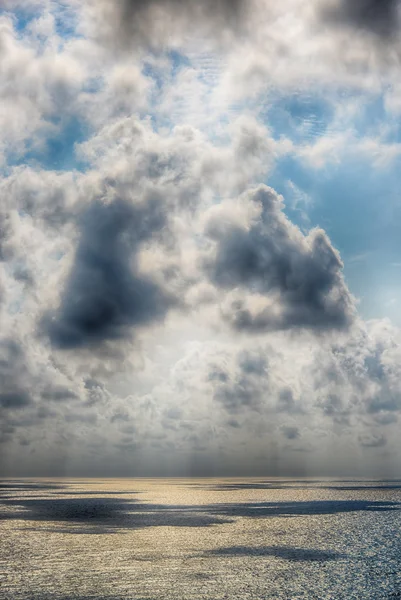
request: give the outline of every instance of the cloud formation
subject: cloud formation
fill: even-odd
[[[148,239],[165,225],[165,217],[160,199],[155,198],[142,205],[134,206],[120,200],[110,202],[96,201],[86,210],[82,219],[81,236],[75,256],[74,262],[63,292],[60,306],[54,316],[47,315],[43,322],[53,344],[60,348],[69,349],[125,337],[129,334],[129,326],[138,326],[162,319],[173,302],[152,279],[138,272],[135,255],[139,245]]]
[[[212,210],[207,227],[207,233],[215,243],[214,251],[205,263],[205,269],[212,282],[219,287],[234,291],[234,295],[228,299],[223,311],[224,318],[236,329],[243,331],[257,332],[281,329],[310,327],[315,330],[347,327],[352,321],[354,311],[353,300],[345,284],[341,271],[343,266],[338,253],[333,247],[324,231],[315,228],[306,236],[284,216],[282,199],[270,188],[263,186],[246,193],[240,200],[239,209],[231,203],[222,204]],[[240,211],[247,212],[240,221]]]
[[[159,48],[166,44],[177,42],[188,34],[187,29],[190,25],[193,32],[210,34],[222,40],[227,33],[237,31],[241,26],[247,11],[248,3],[242,0],[123,0],[117,3],[110,0],[95,1],[91,0],[88,4],[87,8],[90,25],[95,31],[95,35],[115,48],[125,49],[142,45]]]
[[[10,339],[0,340],[0,375],[1,379],[0,400],[0,407],[6,410],[21,409],[31,404],[32,400],[30,395],[28,386],[29,382],[27,371],[25,364],[25,359],[23,350],[19,344]]]
[[[375,34],[384,40],[389,40],[394,36],[400,32],[400,12],[401,6],[399,0],[355,0],[351,2],[344,0],[339,0],[333,5],[329,5],[325,12],[327,17],[334,23],[340,24]]]

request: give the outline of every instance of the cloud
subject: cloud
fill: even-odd
[[[289,440],[294,440],[299,438],[300,437],[300,433],[298,427],[292,426],[282,426],[281,430],[285,438]]]
[[[375,34],[384,40],[388,40],[396,35],[400,30],[400,10],[401,6],[399,0],[354,0],[350,2],[346,0],[339,0],[332,5],[326,6],[323,13],[328,20],[335,24],[345,25],[350,27]]]
[[[374,433],[372,434],[367,434],[359,436],[359,441],[362,446],[368,448],[379,448],[385,446],[387,442],[386,437],[382,434]]]
[[[29,375],[25,363],[25,358],[23,348],[17,343],[10,339],[0,340],[0,378],[1,382],[0,389],[0,407],[6,410],[22,409],[32,403],[32,399],[28,391]]]
[[[77,395],[69,389],[65,387],[61,386],[46,387],[42,392],[41,395],[44,400],[64,401],[68,401],[73,399],[77,399]]]
[[[67,2],[68,18],[51,2],[33,0],[28,20],[3,16],[0,21],[2,109],[0,243],[1,278],[0,409],[10,471],[70,472],[113,473],[219,473],[296,472],[377,468],[385,445],[399,463],[397,422],[401,409],[400,331],[384,322],[364,323],[357,317],[355,301],[345,282],[341,257],[323,229],[299,230],[278,193],[259,182],[276,181],[285,190],[286,171],[274,162],[286,155],[286,164],[331,168],[347,145],[347,157],[364,150],[355,112],[360,90],[383,90],[395,64],[377,58],[397,53],[393,4],[382,2],[380,6],[361,2],[331,2],[292,0],[281,2],[168,0]],[[69,159],[53,164],[51,155],[52,142],[65,144]],[[341,116],[317,117],[321,104],[338,102]],[[285,102],[285,124],[275,110]],[[333,238],[343,242],[331,219]],[[287,117],[297,123],[287,133]],[[321,122],[327,136],[316,134]],[[15,2],[2,2],[11,11]],[[369,144],[370,155],[379,147]]]
[[[192,34],[196,32],[222,39],[229,32],[237,31],[240,27],[245,16],[248,3],[243,0],[125,0],[116,3],[111,0],[91,0],[86,8],[85,12],[89,27],[101,41],[108,43],[111,47],[122,49],[143,45],[154,47],[160,47],[167,43],[174,43],[188,35],[188,27],[191,23]]]
[[[20,35],[16,27],[16,19],[12,19],[11,14],[0,15],[0,47],[1,51],[0,74],[3,84],[0,94],[1,103],[0,114],[0,125],[2,133],[0,141],[0,167],[4,168],[10,159],[14,161],[30,151],[40,150],[48,136],[56,132],[62,116],[66,116],[75,104],[75,99],[81,88],[86,74],[81,63],[64,46],[56,31],[56,21],[43,5],[38,13],[37,24],[43,17],[49,25],[44,31],[44,35],[36,36],[29,28],[25,35]],[[45,43],[43,48],[42,43],[44,38]],[[31,8],[35,11],[34,3]]]
[[[263,410],[263,394],[267,392],[268,376],[268,367],[267,358],[260,352],[254,351],[252,352],[243,350],[237,357],[235,366],[231,373],[224,370],[216,365],[212,365],[212,369],[206,378],[213,383],[214,391],[214,399],[222,405],[226,411],[231,414],[251,410],[259,411]]]
[[[36,430],[43,418],[49,419],[53,426],[46,435],[46,444],[68,439],[68,459],[77,473],[93,468],[105,474],[115,466],[122,474],[132,473],[132,452],[139,458],[141,472],[159,472],[162,459],[176,473],[186,473],[185,464],[194,452],[197,457],[197,472],[250,473],[276,472],[273,451],[280,456],[280,466],[285,472],[302,470],[302,450],[309,449],[308,468],[310,473],[317,473],[323,468],[340,472],[343,468],[363,470],[367,465],[358,457],[357,448],[369,448],[373,455],[369,463],[373,469],[379,459],[373,451],[385,444],[398,456],[396,448],[397,432],[396,418],[401,409],[400,405],[389,408],[384,405],[386,397],[395,397],[401,378],[399,366],[400,352],[396,329],[389,330],[384,323],[376,322],[367,327],[360,323],[349,331],[325,340],[306,334],[293,335],[287,331],[273,333],[258,342],[234,335],[230,338],[195,343],[178,353],[171,366],[156,362],[154,368],[163,372],[158,383],[151,379],[149,391],[125,396],[116,386],[116,382],[128,377],[128,389],[138,389],[142,374],[132,372],[116,376],[114,384],[103,375],[103,383],[88,380],[87,387],[77,387],[80,374],[76,371],[74,388],[61,381],[61,373],[46,372],[46,385],[31,373],[28,387],[37,388],[42,401],[40,415],[33,404],[13,410],[2,408],[13,418],[7,418],[3,431],[14,457],[19,437],[14,436],[14,429],[27,440],[34,440],[39,462],[47,459],[47,447],[35,441]],[[382,406],[376,413],[371,411],[370,404],[374,398],[381,398]],[[103,397],[87,398],[84,392],[101,390]],[[65,368],[68,363],[63,352],[60,357]],[[24,389],[19,380],[15,390]],[[51,412],[43,412],[51,404]]]
[[[240,331],[259,332],[293,328],[307,328],[318,330],[343,329],[351,324],[354,314],[353,299],[346,286],[342,274],[342,264],[339,254],[333,247],[324,231],[315,228],[306,236],[284,216],[282,198],[268,186],[261,186],[244,194],[239,203],[226,202],[210,210],[206,233],[212,241],[213,249],[204,264],[206,274],[217,287],[234,292],[228,294],[222,310],[224,319],[235,329]]]
[[[28,393],[22,389],[18,391],[0,393],[0,407],[7,409],[17,409],[25,407],[31,403],[31,399]]]
[[[88,208],[82,219],[81,235],[71,272],[67,280],[59,308],[53,315],[46,315],[43,323],[52,343],[59,348],[66,349],[77,348],[105,341],[129,337],[130,328],[148,324],[163,318],[173,302],[152,279],[138,272],[135,262],[139,245],[166,226],[161,202],[156,198],[152,198],[146,204],[134,206],[120,200],[110,202],[96,201]]]
[[[12,228],[11,223],[11,219],[10,215],[7,211],[3,210],[0,213],[0,262],[4,262],[9,259],[12,252],[10,247],[9,240],[11,233]]]

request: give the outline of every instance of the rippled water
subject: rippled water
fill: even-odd
[[[190,479],[25,480],[0,480],[0,598],[5,599],[154,599],[298,599],[349,599],[401,597],[401,549],[400,536],[401,482],[262,479]]]

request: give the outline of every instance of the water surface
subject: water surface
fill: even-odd
[[[401,481],[298,480],[292,479],[89,479],[16,479],[0,481],[0,598],[9,600],[78,599],[136,600],[265,599],[373,599],[401,597],[401,547],[399,534],[401,522]]]

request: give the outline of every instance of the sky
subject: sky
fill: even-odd
[[[401,211],[399,177],[401,165],[401,6],[398,0],[218,0],[0,0],[0,476],[226,476],[265,475],[396,477],[401,475],[399,420],[401,409]]]

